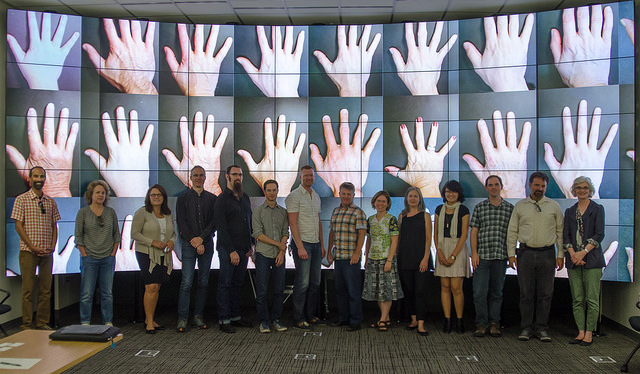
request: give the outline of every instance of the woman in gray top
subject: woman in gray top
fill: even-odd
[[[112,325],[113,319],[113,304],[112,289],[115,264],[115,255],[121,239],[116,213],[114,209],[106,206],[109,196],[109,188],[106,182],[99,179],[90,183],[85,194],[85,199],[89,205],[82,208],[78,211],[75,223],[75,243],[81,254],[81,287],[80,310],[80,322],[84,325],[89,325],[91,321],[91,315],[93,296],[97,281],[100,287],[101,299],[101,311],[103,324]]]

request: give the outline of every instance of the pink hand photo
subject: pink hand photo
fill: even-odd
[[[57,135],[55,129],[55,107],[53,103],[49,103],[45,108],[42,139],[38,127],[38,117],[35,108],[29,108],[27,112],[27,135],[29,146],[29,154],[27,159],[12,145],[6,145],[6,152],[9,159],[15,166],[19,174],[27,182],[29,171],[33,166],[42,166],[47,172],[47,180],[43,188],[44,193],[53,197],[71,197],[70,184],[72,172],[73,154],[80,125],[75,121],[69,130],[68,122],[69,112],[68,108],[63,108],[60,112]]]

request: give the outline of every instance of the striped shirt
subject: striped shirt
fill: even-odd
[[[61,219],[56,202],[50,197],[44,194],[39,198],[31,189],[26,192],[17,196],[14,203],[11,215],[11,219],[22,222],[24,226],[25,233],[33,245],[42,249],[48,250],[49,253],[53,252],[55,245],[53,234],[53,226],[57,221]],[[31,251],[21,238],[20,243],[20,251]]]
[[[85,247],[87,255],[97,259],[105,258],[111,255],[114,245],[120,241],[120,233],[115,209],[106,206],[99,218],[87,205],[78,211],[75,223],[75,243],[77,247]]]
[[[321,211],[321,201],[319,196],[312,188],[310,193],[301,185],[291,192],[285,201],[286,208],[288,213],[299,213],[298,218],[298,224],[301,240],[308,243],[320,243],[319,230],[319,215]]]
[[[488,199],[481,202],[475,206],[470,222],[470,226],[478,228],[477,243],[477,250],[479,258],[485,260],[502,260],[508,257],[506,241],[510,217],[514,208],[512,204],[503,199],[498,206],[494,206]]]
[[[334,244],[336,249],[334,255],[336,260],[341,260],[350,259],[356,248],[358,234],[358,230],[362,229],[366,230],[367,226],[367,219],[364,211],[352,203],[346,208],[341,205],[334,209],[332,215],[330,222],[330,226],[334,234]]]

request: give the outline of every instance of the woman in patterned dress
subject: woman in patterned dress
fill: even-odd
[[[371,200],[372,207],[376,209],[376,213],[368,218],[367,231],[368,237],[365,255],[366,260],[364,286],[362,298],[369,301],[377,301],[380,311],[380,318],[374,325],[380,331],[386,331],[390,325],[390,319],[389,314],[393,300],[397,300],[403,297],[397,267],[396,254],[399,232],[397,219],[392,215],[388,213],[391,205],[390,195],[385,191],[378,191]]]

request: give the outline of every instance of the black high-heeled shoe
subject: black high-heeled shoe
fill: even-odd
[[[451,318],[445,318],[445,320],[443,328],[443,332],[449,334],[447,333],[451,333]]]
[[[456,320],[456,324],[455,329],[458,334],[463,334],[465,331],[463,318],[457,318]]]

